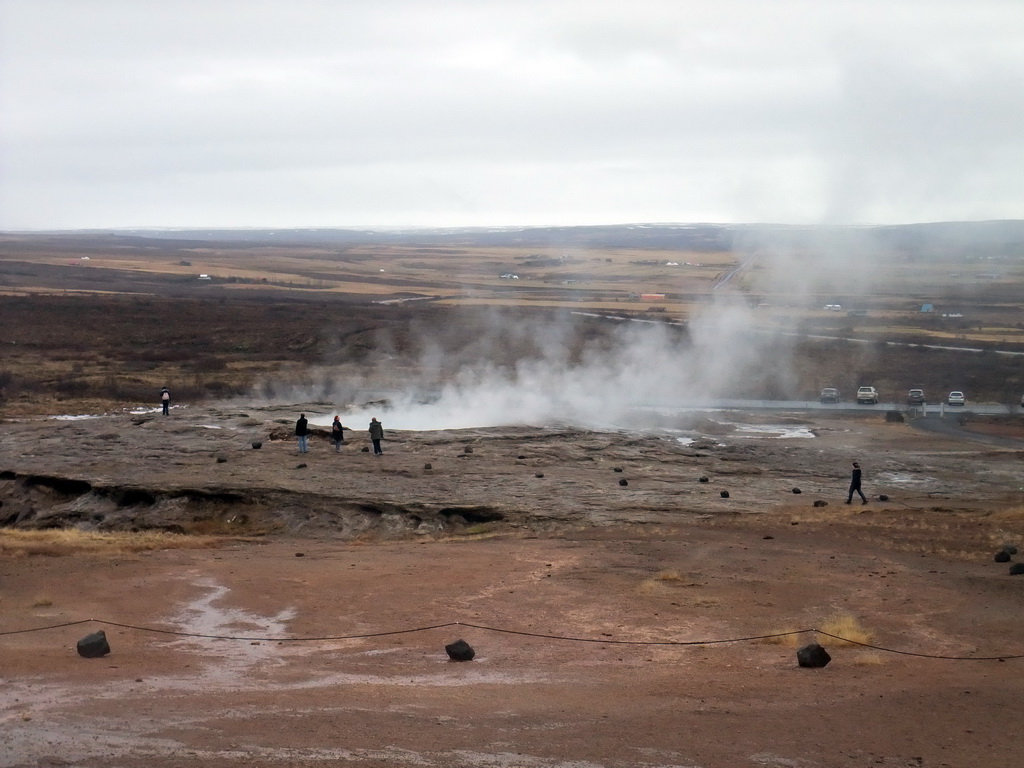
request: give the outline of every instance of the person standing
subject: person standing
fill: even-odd
[[[160,396],[162,408],[162,415],[169,415],[170,397],[169,389],[165,387],[161,389],[161,396]]]
[[[854,492],[860,495],[863,504],[867,504],[868,500],[865,496],[861,489],[862,473],[859,463],[855,461],[852,466],[853,466],[850,485],[846,504],[851,504]]]
[[[340,421],[340,416],[336,415],[333,420],[331,434],[332,441],[334,442],[336,452],[340,452],[340,447],[344,442],[344,428]]]
[[[295,434],[298,440],[299,453],[303,454],[308,452],[308,421],[303,413],[297,421],[295,427]]]
[[[382,424],[373,416],[369,425],[369,433],[373,446],[374,455],[378,456],[382,455],[381,441],[384,435]]]

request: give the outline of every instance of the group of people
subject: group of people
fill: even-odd
[[[374,456],[381,456],[383,452],[381,445],[384,435],[383,427],[376,417],[372,417],[368,431],[373,447]],[[307,453],[309,430],[308,421],[303,412],[295,424],[295,432],[298,442],[299,453]],[[345,443],[344,432],[347,428],[342,425],[339,415],[335,415],[331,428],[331,439],[336,452],[340,452],[341,446]]]

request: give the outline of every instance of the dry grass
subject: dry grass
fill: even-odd
[[[222,540],[206,536],[187,536],[162,532],[106,533],[81,531],[73,529],[54,529],[37,531],[13,530],[0,530],[0,554],[8,556],[23,556],[42,555],[46,556],[87,555],[110,556],[146,551],[181,548],[203,548],[217,546]]]
[[[823,640],[831,645],[840,647],[858,645],[870,644],[874,637],[871,631],[863,627],[856,618],[848,614],[835,614],[824,621],[818,628],[823,633],[827,633]]]

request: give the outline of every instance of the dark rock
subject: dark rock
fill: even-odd
[[[104,631],[101,630],[88,635],[80,639],[77,644],[77,651],[80,656],[87,658],[98,658],[110,653],[111,650]]]
[[[710,479],[706,476],[702,476],[698,479],[700,483],[708,483]]]
[[[824,507],[828,506],[828,502],[824,500],[818,499],[813,502],[813,506],[816,507]]]
[[[450,659],[454,661],[471,661],[475,656],[475,650],[465,641],[460,639],[445,646],[445,650]]]
[[[764,535],[763,538],[765,540],[773,540],[774,538],[774,536],[770,535]]]
[[[994,557],[994,561],[1000,563],[1009,562],[1011,559],[1011,555],[1004,550],[1000,550],[995,553]]]
[[[430,463],[425,463],[424,466],[424,470],[431,470],[432,468],[432,464]]]
[[[538,478],[543,478],[545,474],[541,473],[535,473],[535,477]]]
[[[296,465],[296,469],[300,469],[307,468],[308,465],[305,463],[300,463]]]
[[[304,553],[300,552],[296,552],[295,555],[295,557],[304,557]]]
[[[620,467],[614,467],[613,470],[614,472],[619,473],[623,472],[623,469]]]
[[[216,458],[216,462],[219,463],[227,463],[228,459],[226,457],[222,456],[217,456]]]
[[[1015,563],[1010,567],[1009,571],[1010,575],[1020,575],[1024,574],[1024,563]]]
[[[463,451],[465,454],[469,454],[473,453],[473,447],[468,445],[464,447]]]
[[[369,447],[367,446],[363,446],[361,449],[362,452],[369,452]]]
[[[262,442],[257,440],[251,441],[251,445],[253,449],[260,449],[262,446]]]
[[[793,489],[792,487],[792,493],[795,494],[801,494],[802,490],[798,487],[794,487]]]
[[[517,458],[519,460],[523,460],[527,458],[525,455],[518,455]]]
[[[886,422],[891,423],[904,423],[905,419],[904,415],[900,412],[896,411],[887,411],[885,417]]]
[[[1017,546],[1010,544],[1003,544],[1001,549],[1006,552],[1010,555],[1015,555],[1019,552]]]
[[[618,484],[621,486],[628,486],[628,482],[625,478],[618,480]]]
[[[878,498],[880,499],[878,500],[884,502],[889,500],[889,497],[885,494],[879,494]]]
[[[730,495],[729,491],[725,490],[721,491],[720,492],[720,497],[723,498],[728,498],[731,496]]]
[[[819,668],[824,667],[831,661],[831,657],[823,647],[817,643],[811,643],[799,649],[797,653],[799,667]]]

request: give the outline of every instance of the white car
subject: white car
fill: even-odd
[[[953,391],[949,393],[947,401],[948,405],[953,406],[964,406],[966,401],[965,394],[961,391]]]
[[[877,390],[872,386],[864,386],[859,388],[858,387],[856,398],[857,404],[877,404],[879,401],[879,396]]]

